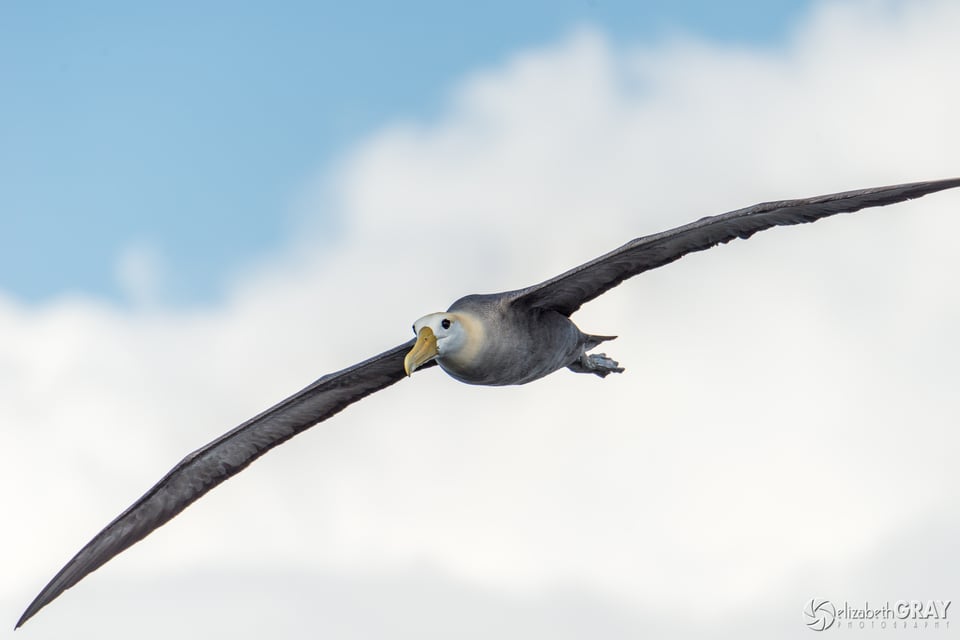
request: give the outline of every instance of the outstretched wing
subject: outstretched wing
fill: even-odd
[[[404,377],[403,358],[415,343],[411,341],[344,370],[324,376],[302,390],[187,456],[139,499],[99,533],[76,554],[45,587],[24,612],[16,626],[20,626],[57,597],[84,577],[170,520],[214,487],[236,474],[269,450],[370,394],[394,384]]]
[[[553,309],[569,316],[584,304],[635,275],[670,263],[691,252],[701,251],[737,238],[748,238],[755,233],[772,227],[807,223],[837,214],[894,203],[959,186],[960,178],[913,183],[851,191],[803,199],[763,203],[720,215],[703,218],[695,222],[663,232],[635,239],[615,250],[542,283],[507,294],[510,304],[528,307]]]

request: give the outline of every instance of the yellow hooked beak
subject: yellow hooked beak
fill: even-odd
[[[408,377],[418,368],[433,359],[438,355],[437,339],[430,327],[424,326],[419,332],[416,343],[410,351],[406,354],[404,361],[404,369]]]

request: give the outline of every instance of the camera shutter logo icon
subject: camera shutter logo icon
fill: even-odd
[[[805,606],[803,612],[804,622],[809,629],[816,631],[822,631],[828,629],[834,624],[836,617],[836,608],[830,600],[813,598]]]

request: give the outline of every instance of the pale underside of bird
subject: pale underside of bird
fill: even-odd
[[[68,588],[165,523],[217,485],[236,474],[264,453],[366,396],[402,380],[416,370],[437,364],[454,378],[470,384],[493,385],[525,384],[563,368],[602,376],[623,371],[617,362],[605,355],[587,353],[611,337],[582,333],[569,317],[583,305],[632,276],[668,264],[689,253],[699,251],[776,226],[801,224],[838,214],[895,203],[960,186],[959,178],[856,190],[811,198],[764,203],[700,220],[668,231],[638,238],[606,254],[535,286],[497,294],[464,296],[445,312],[428,314],[416,321],[412,340],[341,371],[325,375],[307,387],[190,454],[83,547],[40,592],[15,625],[19,627]]]

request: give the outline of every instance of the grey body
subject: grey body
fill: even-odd
[[[493,385],[524,384],[564,367],[603,376],[622,369],[602,354],[589,355],[585,352],[607,337],[583,335],[568,317],[583,305],[631,276],[668,264],[691,252],[700,251],[773,227],[808,223],[837,214],[904,201],[960,185],[960,178],[858,190],[796,200],[764,203],[696,221],[668,231],[638,238],[604,255],[532,287],[493,295],[469,296],[454,303],[450,310],[475,310],[489,319],[488,336],[494,344],[485,344],[473,365],[458,366],[443,358],[440,363],[450,375],[467,383]],[[237,473],[267,451],[365,397],[404,379],[405,356],[417,341],[412,340],[365,361],[324,377],[189,455],[84,546],[41,591],[17,622],[18,627],[66,590],[100,566],[176,516],[212,488]],[[570,233],[559,228],[548,233]],[[33,526],[58,526],[51,522]]]
[[[552,309],[534,308],[511,304],[510,299],[502,294],[468,295],[449,306],[449,312],[468,312],[484,323],[486,335],[497,335],[497,340],[486,340],[475,358],[464,365],[438,357],[437,361],[441,368],[457,380],[470,384],[498,386],[526,384],[568,366],[578,372],[594,372],[601,376],[614,370],[589,370],[584,362],[590,362],[586,351],[613,337],[584,334],[567,316]]]

